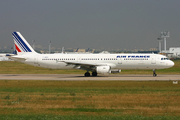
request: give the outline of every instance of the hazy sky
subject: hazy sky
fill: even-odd
[[[167,39],[167,48],[172,47],[180,47],[180,0],[1,0],[0,3],[0,47],[7,46],[13,46],[12,33],[13,31],[17,31],[21,32],[28,42],[32,45],[32,41],[35,40],[37,45],[41,45],[48,48],[48,41],[52,40],[51,41],[53,47],[78,48],[96,48],[133,49],[141,49],[158,48],[158,43],[157,38],[160,34],[161,31],[170,31],[170,38]]]

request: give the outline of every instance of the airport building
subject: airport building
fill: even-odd
[[[86,50],[85,49],[81,49],[77,48],[79,49],[75,49],[72,51],[77,52],[86,52]]]
[[[167,56],[169,58],[180,58],[180,47],[170,47],[168,51],[167,49],[166,51],[164,50],[160,53],[163,54]]]
[[[170,35],[169,31],[162,31],[160,35],[161,36],[156,39],[159,41],[159,53],[165,55],[169,58],[180,58],[180,47],[170,47],[169,50],[166,50],[166,39],[171,36]],[[161,42],[164,41],[164,50],[161,51]]]

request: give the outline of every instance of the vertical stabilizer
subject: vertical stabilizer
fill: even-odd
[[[25,39],[21,34],[20,32],[13,32],[12,34],[14,38],[14,42],[17,53],[17,54],[32,53],[36,53],[34,50]]]

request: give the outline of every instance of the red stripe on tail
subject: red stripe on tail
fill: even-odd
[[[15,43],[16,50],[19,52],[21,52],[21,51]]]

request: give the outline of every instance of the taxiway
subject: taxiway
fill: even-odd
[[[0,74],[0,80],[50,80],[71,81],[75,81],[92,80],[120,80],[127,81],[125,80],[136,81],[142,81],[159,80],[163,81],[176,80],[180,80],[180,75],[159,75],[156,77],[151,76],[153,75],[128,75],[115,74],[107,75],[102,75],[95,77],[85,77],[81,74]]]

